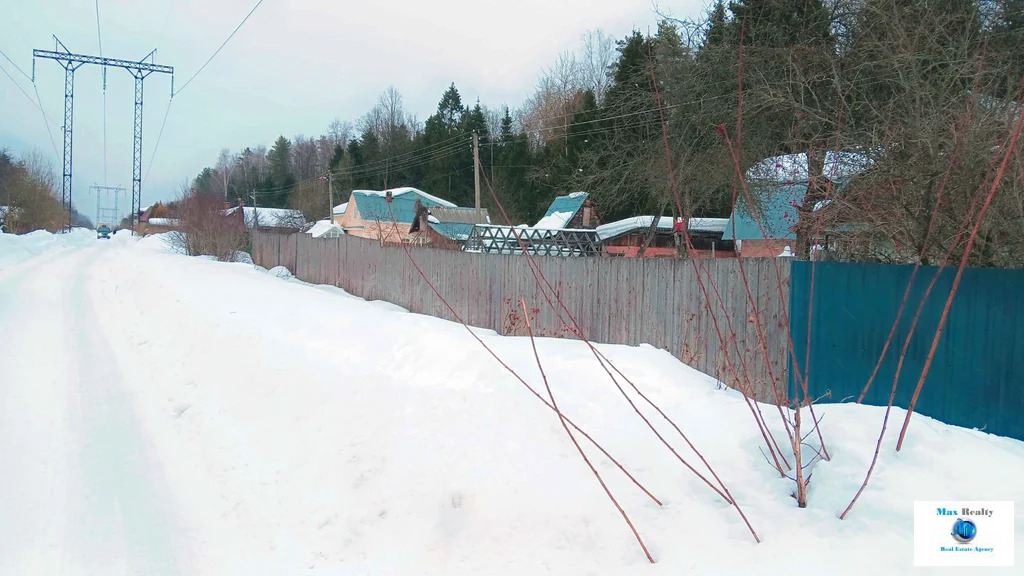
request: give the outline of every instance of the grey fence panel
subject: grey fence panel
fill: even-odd
[[[663,348],[686,363],[735,387],[748,380],[760,400],[771,399],[770,366],[776,381],[786,382],[788,345],[785,307],[789,299],[789,261],[777,261],[783,284],[781,299],[773,260],[767,259],[717,259],[692,261],[672,259],[533,257],[552,289],[539,282],[525,256],[486,255],[417,247],[405,251],[400,247],[380,245],[378,241],[352,237],[314,239],[305,234],[283,235],[256,233],[253,240],[253,258],[262,267],[285,266],[305,282],[332,284],[366,300],[384,300],[416,312],[451,320],[455,319],[408,259],[410,255],[429,280],[466,323],[508,334],[526,335],[524,322],[510,322],[510,313],[520,313],[519,299],[526,299],[536,334],[546,336],[573,336],[562,322],[573,323],[558,302],[558,298],[591,341],[633,345],[644,343]],[[766,337],[763,347],[753,318],[760,319]],[[741,264],[751,293],[749,298],[740,271]]]

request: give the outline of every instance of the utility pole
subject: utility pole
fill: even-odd
[[[334,222],[334,217],[333,194],[333,181],[332,176],[330,170],[327,170],[326,177],[328,182],[329,196],[329,221],[333,226]]]
[[[95,221],[95,225],[107,224],[115,228],[119,223],[119,200],[120,194],[124,192],[126,188],[119,186],[108,186],[94,185],[90,187],[90,191],[95,192],[97,201]],[[111,210],[110,203],[111,195],[113,199],[113,207]]]
[[[473,135],[474,169],[475,193],[475,207],[477,223],[481,223],[481,203],[480,180],[479,170],[480,168],[478,134],[474,130]]]
[[[257,194],[256,189],[252,189],[252,193],[251,197],[253,201],[253,205],[254,219],[253,226],[254,230],[258,230],[258,223],[257,200]],[[239,207],[242,212],[243,226],[245,225],[244,206]]]

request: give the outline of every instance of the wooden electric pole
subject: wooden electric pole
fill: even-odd
[[[479,146],[478,135],[474,130],[473,135],[474,167],[475,197],[475,206],[477,223],[481,223],[481,203],[480,180],[479,170],[480,166],[479,155]]]
[[[329,169],[326,174],[327,182],[328,180],[329,198],[329,221],[333,226],[334,222],[334,217],[333,194],[333,184],[332,175]]]

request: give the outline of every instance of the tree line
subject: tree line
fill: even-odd
[[[805,160],[806,200],[795,207],[798,254],[806,258],[815,229],[838,231],[853,222],[886,239],[889,257],[919,257],[935,264],[947,254],[957,257],[965,249],[964,216],[972,211],[976,191],[993,182],[993,161],[1019,115],[1024,64],[1024,0],[717,0],[697,19],[660,18],[652,37],[636,31],[617,40],[597,30],[584,35],[577,51],[560,55],[541,75],[534,93],[518,107],[466,103],[454,82],[441,96],[436,111],[422,123],[406,109],[399,90],[387,87],[370,111],[354,121],[335,120],[321,137],[278,137],[269,148],[257,145],[235,153],[228,150],[190,182],[190,188],[229,200],[300,209],[311,219],[328,216],[327,173],[334,182],[336,205],[353,189],[414,186],[464,206],[473,204],[472,133],[479,135],[482,173],[514,223],[536,221],[553,197],[579,190],[590,192],[603,221],[638,215],[726,217],[750,190],[755,211],[764,193],[754,170],[764,158],[799,153]],[[1024,266],[1024,168],[1018,148],[979,231],[970,263],[978,265]],[[827,158],[836,151],[855,155],[867,169],[841,181],[830,177]],[[494,219],[499,214],[485,183],[483,198]],[[880,260],[886,256],[867,252],[857,257]]]
[[[19,159],[6,149],[0,149],[0,223],[5,233],[25,233],[37,230],[59,231],[65,227],[69,220],[68,211],[63,209],[59,193],[57,179],[52,164],[40,154],[33,152]],[[92,222],[71,207],[70,220],[72,226],[93,227]]]

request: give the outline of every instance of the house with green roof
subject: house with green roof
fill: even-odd
[[[752,202],[748,202],[745,195],[740,195],[726,224],[722,239],[728,241],[734,241],[736,250],[744,257],[775,257],[784,252],[786,247],[794,248],[796,237],[796,227],[799,221],[799,209],[807,193],[808,181],[785,183],[767,183],[750,186],[750,194]]]
[[[531,228],[538,229],[595,229],[599,222],[588,193],[584,192],[575,192],[570,194],[556,197],[549,206],[543,218]]]
[[[425,244],[429,242],[420,226],[421,217],[428,217],[424,227],[443,238],[458,242],[460,234],[472,228],[476,212],[473,208],[461,208],[448,201],[411,187],[403,187],[383,191],[363,190],[353,190],[348,202],[339,206],[340,210],[335,210],[335,221],[346,234],[377,240],[382,244],[409,243]],[[431,216],[430,211],[437,211],[440,216]],[[485,209],[481,215],[485,222],[487,217]]]

